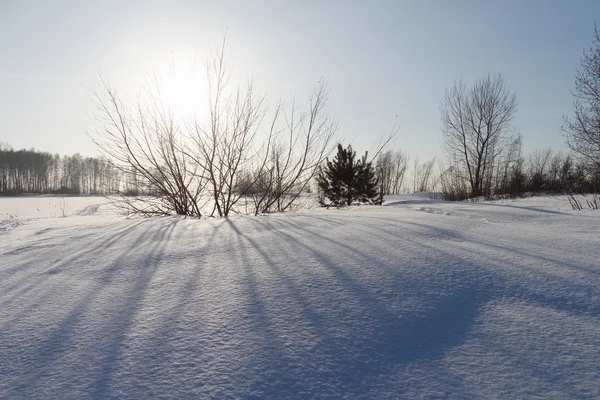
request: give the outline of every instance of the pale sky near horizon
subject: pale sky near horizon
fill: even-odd
[[[7,142],[15,148],[34,148],[52,153],[94,155],[98,153],[86,133],[90,126],[89,114],[93,109],[89,87],[96,84],[98,68],[118,85],[130,81],[170,58],[174,51],[202,55],[217,48],[226,31],[233,74],[241,80],[249,78],[272,100],[295,93],[302,99],[320,78],[328,81],[330,111],[339,121],[341,134],[359,153],[369,149],[378,134],[390,131],[396,120],[401,126],[392,148],[403,149],[422,160],[442,155],[439,106],[445,90],[459,77],[470,83],[485,75],[501,73],[520,102],[514,124],[523,135],[525,152],[550,145],[556,150],[566,149],[560,130],[563,115],[572,114],[574,73],[584,49],[591,45],[594,22],[600,23],[600,1],[577,0],[567,1],[534,0],[508,1],[375,1],[34,1],[0,0],[0,142]]]

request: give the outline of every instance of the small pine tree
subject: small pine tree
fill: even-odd
[[[325,168],[320,168],[317,180],[319,189],[321,193],[320,202],[322,206],[327,206],[332,205],[338,207],[352,201],[353,193],[352,194],[353,182],[356,179],[357,171],[355,163],[355,153],[349,145],[347,149],[343,148],[341,144],[338,144],[338,151],[333,160],[327,159]],[[327,198],[330,203],[325,203]]]
[[[372,166],[372,162],[367,162],[368,152],[362,157],[359,165],[357,199],[361,203],[376,205],[382,204],[383,200],[383,193],[379,187],[379,180],[376,174],[375,168]]]
[[[355,203],[381,204],[383,198],[378,191],[378,180],[374,169],[371,162],[367,162],[367,152],[360,160],[356,160],[356,154],[350,145],[345,150],[341,144],[338,144],[338,151],[333,160],[327,160],[325,168],[320,168],[317,180],[320,191],[319,201],[322,206],[334,206],[339,207],[345,205],[351,205]]]

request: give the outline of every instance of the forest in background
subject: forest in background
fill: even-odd
[[[9,144],[0,144],[0,196],[31,194],[106,195],[156,195],[156,188],[134,171],[123,171],[107,160],[94,157],[85,157],[78,154],[67,156],[34,150],[13,150]],[[519,140],[509,157],[501,160],[491,169],[485,180],[486,193],[494,193],[490,197],[518,197],[531,193],[594,193],[600,184],[600,170],[578,161],[569,153],[555,152],[550,148],[538,149],[525,156],[521,154],[521,144]],[[384,195],[437,191],[447,200],[461,200],[466,197],[467,187],[458,183],[455,169],[435,159],[422,162],[403,151],[389,150],[381,153],[374,162],[380,191]],[[457,193],[456,187],[463,189]]]
[[[1,144],[0,149],[0,195],[45,194],[98,195],[107,195],[119,193],[122,189],[128,189],[127,182],[123,181],[122,174],[109,162],[95,157],[84,157],[78,154],[70,156],[64,156],[33,150],[13,150],[8,144]]]

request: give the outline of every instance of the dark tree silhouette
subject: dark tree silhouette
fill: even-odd
[[[382,200],[382,196],[378,188],[378,180],[374,169],[371,162],[367,161],[368,152],[359,160],[356,159],[356,153],[350,145],[346,148],[338,144],[338,150],[333,160],[327,160],[325,168],[321,168],[318,175],[317,180],[320,192],[319,201],[322,206],[334,206],[339,207],[345,205],[351,205],[357,203],[381,204]]]
[[[379,180],[376,174],[375,168],[372,166],[372,162],[367,160],[368,153],[365,153],[358,165],[358,177],[357,188],[355,195],[360,203],[373,204],[381,205],[383,201],[383,191],[379,190]]]

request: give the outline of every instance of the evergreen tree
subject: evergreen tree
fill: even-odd
[[[378,193],[378,180],[371,162],[367,162],[367,152],[360,160],[356,160],[356,153],[350,145],[345,150],[341,144],[338,144],[338,151],[333,160],[327,160],[325,168],[321,168],[318,175],[317,180],[321,195],[319,201],[322,206],[334,206],[338,207],[357,203],[381,204],[382,200],[382,196]]]
[[[381,205],[383,201],[383,192],[379,187],[379,180],[376,174],[375,168],[372,166],[372,162],[367,162],[368,153],[365,153],[359,164],[358,178],[357,187],[358,185],[357,194],[357,200],[362,203]]]

